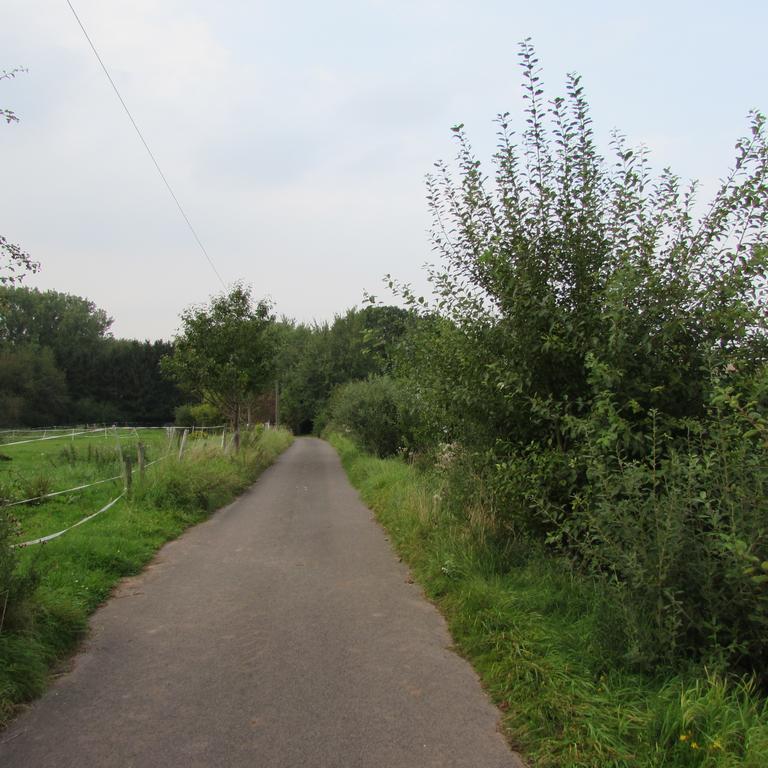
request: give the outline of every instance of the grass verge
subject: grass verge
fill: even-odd
[[[171,457],[152,468],[143,484],[135,484],[130,500],[122,500],[107,512],[52,542],[18,551],[17,580],[32,582],[33,588],[28,598],[8,607],[0,634],[0,727],[12,716],[18,705],[39,695],[45,689],[52,666],[75,648],[86,628],[88,617],[108,596],[120,578],[138,573],[162,545],[228,502],[252,483],[293,440],[286,430],[269,430],[244,439],[240,453],[232,456],[204,446],[190,448],[181,462]]]
[[[330,441],[339,453],[350,480],[391,535],[392,542],[446,618],[457,647],[473,664],[502,713],[502,725],[511,744],[534,766],[566,768],[762,768],[768,765],[768,706],[751,681],[726,679],[694,665],[687,673],[641,674],[624,669],[620,662],[620,607],[605,586],[574,574],[564,562],[528,542],[505,543],[503,547],[494,542],[482,509],[454,511],[444,499],[444,483],[395,459],[376,459],[361,452],[345,437],[331,434]]]

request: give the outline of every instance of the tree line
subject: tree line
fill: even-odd
[[[72,295],[17,286],[1,286],[0,291],[0,424],[7,426],[48,426],[56,424],[124,422],[154,424],[172,421],[175,407],[181,402],[182,396],[175,384],[161,375],[158,362],[173,349],[170,342],[117,339],[109,333],[113,319],[87,299]]]
[[[329,398],[337,385],[392,371],[394,351],[413,314],[395,306],[353,308],[329,322],[306,324],[276,317],[267,301],[254,299],[250,287],[238,285],[202,306],[191,306],[181,314],[182,332],[172,341],[144,341],[113,338],[110,331],[113,319],[90,300],[73,295],[18,286],[0,286],[0,423],[4,426],[44,426],[90,422],[156,424],[172,422],[206,424],[228,420],[235,429],[241,421],[274,421],[277,416],[297,434],[319,432],[326,422]],[[279,395],[279,415],[275,397]]]

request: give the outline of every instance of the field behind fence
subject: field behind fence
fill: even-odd
[[[4,430],[0,432],[0,509],[11,513],[17,522],[16,545],[33,546],[62,535],[110,508],[132,490],[133,483],[154,470],[156,464],[166,458],[205,448],[226,449],[226,430],[223,426],[192,429],[169,427],[84,427],[37,430]]]

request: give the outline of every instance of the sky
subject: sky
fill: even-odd
[[[253,286],[254,297],[270,297],[277,313],[303,321],[324,321],[361,302],[366,292],[391,301],[382,279],[387,274],[426,291],[424,264],[433,262],[424,179],[435,161],[456,155],[450,126],[463,122],[480,158],[489,161],[494,149],[495,115],[509,110],[515,127],[523,123],[517,43],[531,36],[541,62],[547,96],[561,94],[568,71],[581,73],[601,149],[607,154],[610,130],[621,129],[633,145],[647,145],[655,169],[670,166],[685,179],[700,179],[705,197],[727,172],[751,108],[768,110],[768,59],[765,55],[768,3],[749,1],[583,2],[467,0],[326,0],[322,2],[259,0],[71,0],[226,286],[239,279]],[[21,66],[28,71],[0,83],[0,106],[16,111],[20,123],[0,126],[0,232],[42,264],[26,285],[86,296],[113,317],[115,336],[152,339],[173,337],[181,310],[223,290],[159,177],[64,0],[3,0],[0,17],[0,70]]]

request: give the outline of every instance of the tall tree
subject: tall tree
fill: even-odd
[[[323,411],[334,388],[343,383],[365,379],[370,376],[389,372],[392,366],[392,356],[413,317],[413,313],[395,306],[369,306],[362,309],[351,308],[343,315],[337,315],[332,324],[298,325],[283,324],[281,331],[282,340],[279,364],[279,376],[282,390],[281,407],[285,421],[296,431],[303,433],[315,430],[321,425]]]
[[[54,357],[50,349],[29,345],[13,349],[0,347],[0,424],[7,426],[38,425],[47,425],[66,420],[67,406],[67,394],[64,374],[56,367]]]
[[[228,293],[214,297],[207,306],[191,306],[182,313],[182,333],[176,337],[173,354],[164,357],[161,363],[162,370],[184,389],[219,408],[228,418],[234,430],[237,445],[241,415],[249,397],[266,389],[272,382],[276,354],[277,338],[274,319],[269,301],[263,300],[254,303],[250,288],[238,283]]]

